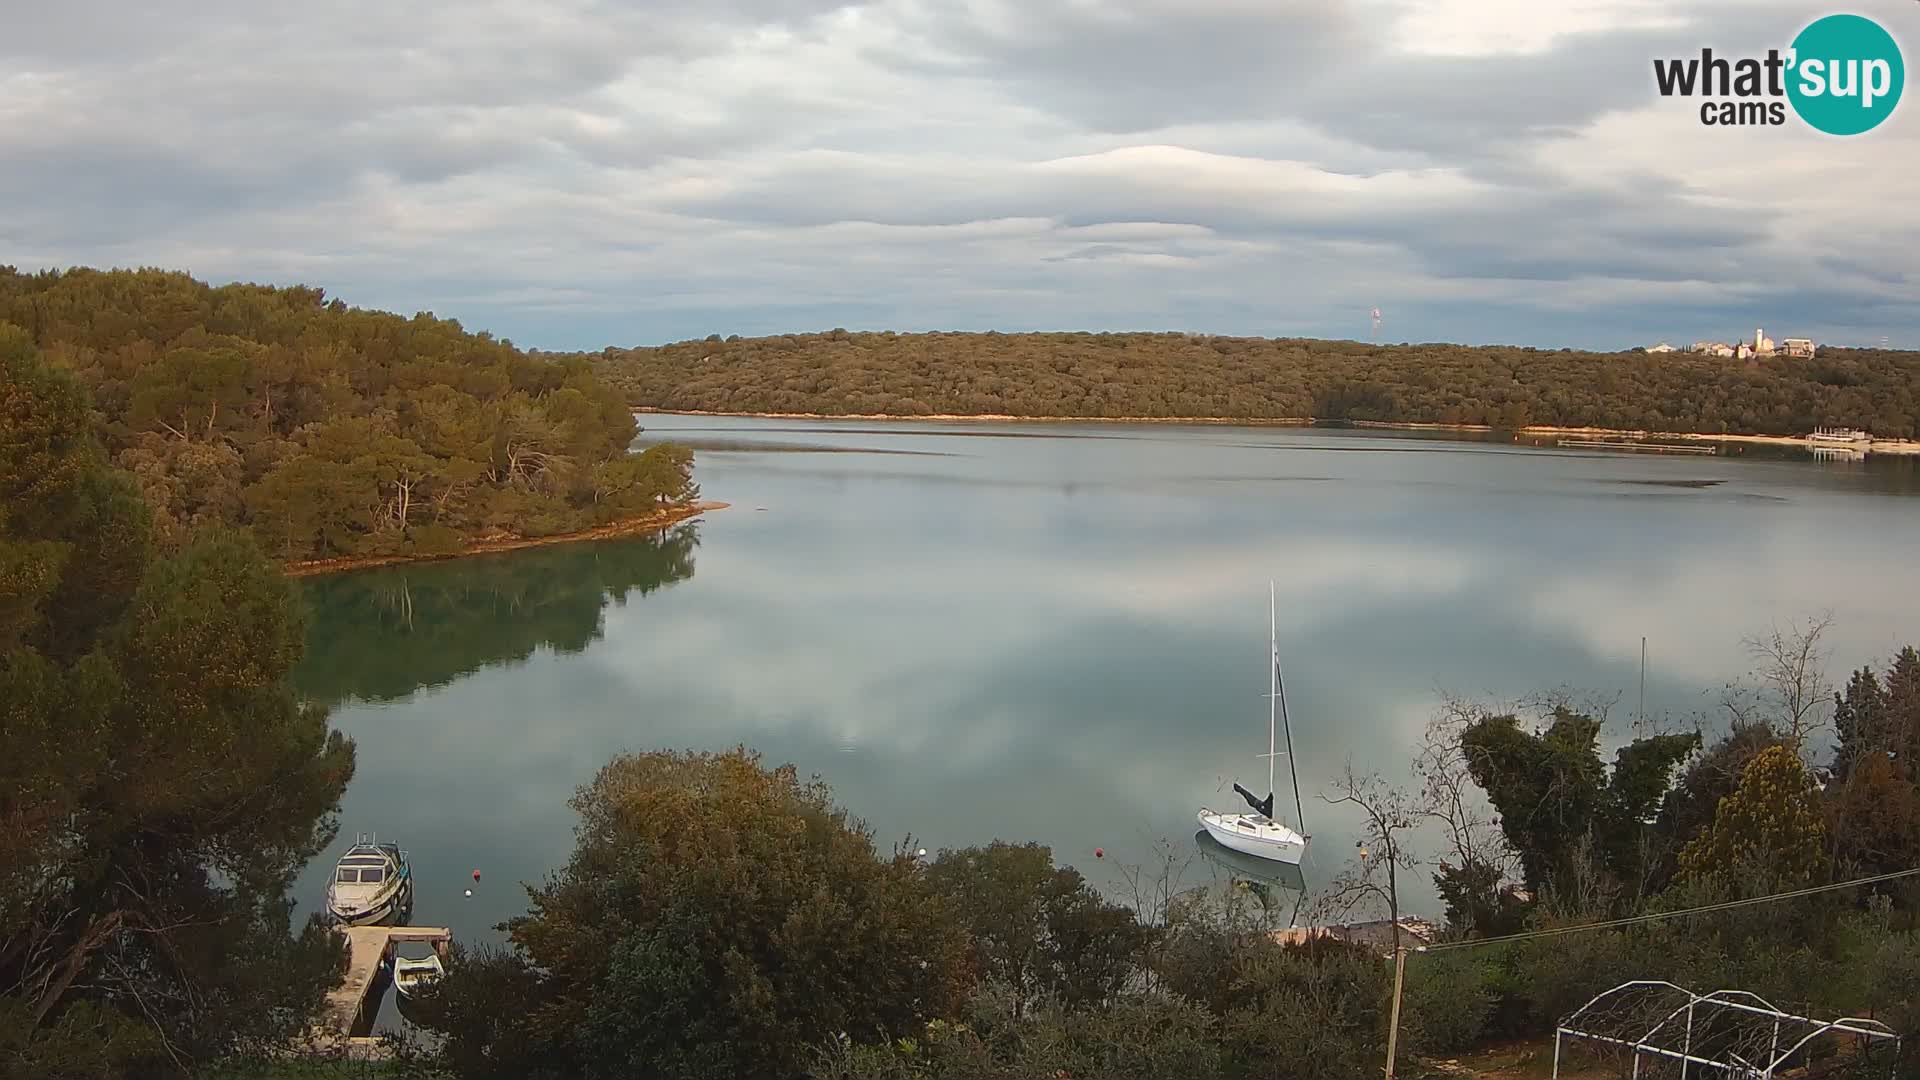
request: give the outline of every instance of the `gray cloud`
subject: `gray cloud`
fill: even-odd
[[[1806,18],[1795,6],[1602,0],[1561,11],[1459,0],[1348,1],[1304,9],[1240,0],[1146,0],[1133,4],[775,0],[378,5],[204,4],[177,11],[89,0],[14,14],[0,51],[0,259],[22,265],[180,264],[212,279],[309,280],[357,303],[453,315],[532,345],[560,348],[847,325],[922,328],[1141,328],[1358,336],[1368,306],[1388,308],[1391,337],[1622,347],[1655,336],[1691,339],[1756,321],[1832,339],[1920,341],[1914,256],[1920,220],[1902,186],[1920,157],[1912,105],[1870,136],[1837,142],[1799,128],[1714,130],[1652,89],[1652,57],[1783,44]]]

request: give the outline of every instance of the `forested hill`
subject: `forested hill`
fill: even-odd
[[[177,542],[197,524],[214,521],[250,526],[270,555],[289,560],[364,555],[445,553],[480,537],[551,535],[645,514],[662,503],[692,498],[689,455],[677,447],[628,455],[637,426],[623,399],[585,360],[534,356],[450,320],[354,309],[314,288],[235,285],[213,288],[184,274],[154,270],[26,274],[0,266],[0,347],[25,335],[49,361],[76,372],[91,391],[95,432],[116,464],[134,474],[153,509],[157,534]]]
[[[1886,438],[1912,438],[1920,431],[1920,352],[1825,349],[1812,361],[1776,357],[1752,363],[1685,354],[1599,353],[1435,344],[1372,346],[1359,342],[1153,334],[850,333],[834,332],[751,339],[719,338],[600,353],[602,367],[636,405],[668,409],[843,414],[1110,417],[1314,418],[1524,426],[1532,424],[1698,432],[1793,435],[1822,424],[1858,425]]]

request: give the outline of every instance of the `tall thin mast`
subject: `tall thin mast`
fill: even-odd
[[[1645,709],[1645,686],[1647,647],[1647,638],[1642,636],[1640,683],[1639,715],[1636,734],[1644,734],[1646,718]]]
[[[1277,613],[1271,616],[1271,655],[1273,670],[1273,685],[1286,735],[1286,754],[1289,760],[1290,777],[1296,802],[1296,816],[1294,827],[1299,830],[1304,830],[1304,816],[1291,737],[1290,719],[1287,714],[1282,673],[1277,650]],[[1270,580],[1270,612],[1276,609],[1273,584]],[[1270,796],[1272,791],[1271,757],[1270,760]]]
[[[1279,672],[1277,650],[1277,603],[1274,585],[1270,580],[1270,658],[1272,665],[1270,692],[1269,750],[1267,756],[1269,763],[1269,799],[1275,791],[1275,752],[1276,710],[1278,706],[1279,686]]]

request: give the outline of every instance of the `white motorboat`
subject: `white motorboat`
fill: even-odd
[[[396,992],[403,996],[409,996],[420,986],[445,974],[444,964],[436,953],[419,958],[396,957],[393,966],[393,982]]]
[[[1270,664],[1271,674],[1269,734],[1269,750],[1264,756],[1269,764],[1269,793],[1262,800],[1236,782],[1234,788],[1251,806],[1253,813],[1220,812],[1202,807],[1197,819],[1208,834],[1226,848],[1262,859],[1296,866],[1302,861],[1311,837],[1282,822],[1274,815],[1275,761],[1281,754],[1276,744],[1277,733],[1284,728],[1296,804],[1296,822],[1302,819],[1296,770],[1293,766],[1290,723],[1287,719],[1282,674],[1277,651],[1277,604],[1270,581]]]
[[[421,958],[395,957],[393,962],[392,979],[398,1002],[403,1005],[409,1003],[417,989],[442,977],[445,973],[444,963],[436,953]]]
[[[327,895],[325,909],[328,917],[335,923],[350,926],[361,926],[403,923],[412,916],[413,882],[406,853],[395,844],[379,842],[370,834],[362,834],[338,861]]]

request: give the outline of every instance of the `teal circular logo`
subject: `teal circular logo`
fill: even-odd
[[[1787,94],[1796,113],[1813,128],[1832,135],[1862,134],[1883,122],[1895,109],[1904,86],[1904,67],[1900,50],[1891,35],[1877,23],[1859,15],[1837,14],[1821,18],[1805,27],[1793,41]]]

